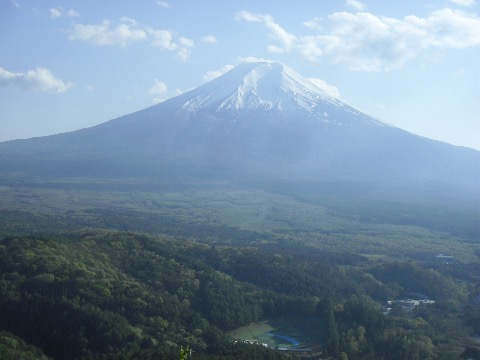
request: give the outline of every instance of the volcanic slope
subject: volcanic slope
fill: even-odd
[[[195,178],[196,173],[211,177],[236,175],[277,179],[297,179],[409,184],[418,187],[445,186],[479,193],[480,173],[480,152],[439,142],[415,135],[371,117],[332,97],[288,67],[277,62],[242,63],[223,75],[193,90],[154,106],[107,122],[94,127],[52,136],[0,143],[0,165],[4,172],[87,176],[143,173],[152,175],[173,168],[189,168],[189,178]]]

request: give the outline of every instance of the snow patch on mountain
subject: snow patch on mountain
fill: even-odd
[[[323,120],[328,123],[341,125],[341,122],[336,120],[334,115],[325,116],[326,111],[334,113],[338,110],[344,110],[356,116],[358,121],[372,123],[383,126],[390,126],[379,120],[373,118],[349,106],[337,98],[331,96],[314,83],[303,77],[290,68],[278,62],[260,62],[256,63],[243,63],[219,77],[191,91],[171,100],[181,104],[184,111],[195,112],[206,110],[214,113],[225,112],[233,114],[255,111],[275,111],[292,114],[304,113],[312,117]]]
[[[223,110],[253,110],[259,108],[268,110],[275,108],[281,110],[292,107],[297,107],[311,113],[320,100],[336,101],[314,84],[299,75],[294,71],[286,66],[277,62],[272,63],[266,62],[263,63],[243,63],[224,75],[198,88],[197,94],[193,94],[183,107],[186,109],[195,111],[204,108],[214,106],[218,111]]]

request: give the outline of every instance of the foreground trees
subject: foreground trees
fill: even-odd
[[[477,329],[478,306],[466,307],[468,291],[458,276],[454,278],[412,262],[386,263],[357,262],[348,266],[326,263],[321,257],[315,258],[306,250],[293,256],[281,247],[265,250],[233,244],[217,246],[198,242],[190,238],[178,239],[112,231],[92,231],[88,230],[52,237],[7,237],[0,240],[0,326],[16,341],[25,345],[34,358],[77,359],[91,359],[178,358],[180,346],[188,346],[196,353],[195,358],[257,358],[282,359],[286,355],[266,349],[244,346],[234,347],[225,331],[271,316],[294,315],[308,315],[318,320],[318,333],[327,333],[318,340],[323,346],[323,352],[337,358],[360,359],[432,359],[454,357],[476,350],[463,345],[470,328]],[[399,311],[392,316],[384,316],[378,303],[389,294],[397,294],[403,291],[432,292],[438,300],[434,306],[420,307],[409,313]],[[9,354],[19,348],[6,347],[0,340],[0,355]],[[416,281],[408,282],[413,273]]]

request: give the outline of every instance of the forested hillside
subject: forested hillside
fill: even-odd
[[[351,359],[449,359],[458,357],[466,350],[476,352],[474,345],[466,348],[465,340],[475,327],[478,332],[479,309],[469,303],[474,290],[463,279],[478,280],[478,268],[463,266],[434,268],[409,261],[389,262],[372,262],[364,258],[354,258],[347,266],[343,255],[313,256],[306,250],[291,254],[280,246],[266,248],[201,242],[193,237],[176,238],[106,230],[83,230],[54,236],[3,237],[0,243],[0,324],[5,334],[28,347],[29,358],[80,359],[120,359],[179,358],[181,346],[193,349],[194,358],[282,358],[288,355],[252,345],[235,345],[225,332],[264,318],[286,315],[307,315],[318,320],[318,341],[323,344],[323,356],[336,358],[343,351]],[[410,314],[399,308],[386,317],[382,312],[380,302],[398,298],[405,292],[424,293],[436,300],[435,304],[419,307]],[[16,347],[1,345],[0,354],[6,359]]]

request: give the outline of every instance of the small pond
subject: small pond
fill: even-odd
[[[235,339],[246,340],[255,340],[261,343],[267,344],[270,348],[285,348],[290,349],[303,348],[307,348],[311,349],[320,347],[323,343],[326,335],[325,323],[317,316],[307,317],[301,316],[299,317],[285,317],[268,319],[245,326],[230,332],[231,337]]]

